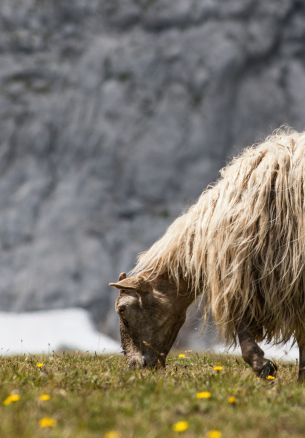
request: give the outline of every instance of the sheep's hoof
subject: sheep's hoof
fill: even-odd
[[[266,379],[268,375],[275,376],[277,371],[277,366],[273,361],[269,360],[268,359],[261,370],[260,369],[259,376],[260,378],[265,379]]]

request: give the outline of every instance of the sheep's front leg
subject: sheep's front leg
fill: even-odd
[[[273,376],[276,374],[277,368],[276,364],[270,360],[264,358],[264,352],[258,345],[255,341],[255,337],[253,333],[249,327],[244,328],[240,327],[237,331],[243,359],[249,364],[257,375],[262,378],[266,378],[269,374]]]

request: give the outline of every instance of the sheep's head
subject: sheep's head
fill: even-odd
[[[152,281],[147,280],[144,276],[133,276],[127,278],[125,273],[121,273],[117,283],[110,283],[110,285],[120,290],[120,294],[116,301],[115,308],[120,318],[120,323],[121,343],[124,354],[126,355],[129,366],[134,367],[146,367],[165,366],[166,357],[185,319],[187,305],[184,298],[182,305],[181,297],[177,294],[177,290],[167,279],[159,279]]]

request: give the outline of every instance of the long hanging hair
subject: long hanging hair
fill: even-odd
[[[285,342],[292,336],[305,338],[305,204],[304,199],[305,181],[305,134],[286,130],[279,130],[260,144],[246,149],[221,170],[219,181],[206,189],[195,204],[173,222],[162,237],[140,256],[132,274],[147,272],[151,278],[166,273],[175,281],[178,288],[180,278],[187,279],[190,288],[197,294],[203,294],[204,313],[211,312],[223,338],[228,342],[236,342],[236,327],[242,321],[255,328],[259,339],[273,339],[277,342]]]

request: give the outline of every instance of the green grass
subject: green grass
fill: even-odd
[[[214,429],[222,430],[222,438],[239,437],[305,437],[305,387],[296,383],[296,364],[280,364],[278,376],[275,381],[265,381],[258,379],[239,357],[198,354],[187,354],[186,359],[179,359],[177,354],[169,357],[167,368],[159,371],[141,370],[132,371],[127,368],[123,357],[74,354],[56,354],[45,357],[22,356],[0,359],[1,372],[0,393],[0,436],[5,438],[66,437],[103,437],[106,431],[117,430],[122,438],[140,437],[155,438],[180,436],[187,437],[205,437],[208,431]],[[56,418],[57,424],[53,429],[40,429],[38,420],[43,417]],[[188,421],[189,427],[186,432],[178,434],[171,429],[173,423],[182,420]],[[2,403],[12,391],[19,391],[20,400],[7,406]],[[206,390],[213,394],[210,400],[196,400],[196,392]],[[236,406],[228,405],[227,398],[233,394],[237,400]],[[40,393],[48,393],[51,397],[49,401],[39,401]],[[223,366],[223,370],[217,374],[212,368],[217,364]],[[39,360],[45,366],[40,370],[36,365]]]

